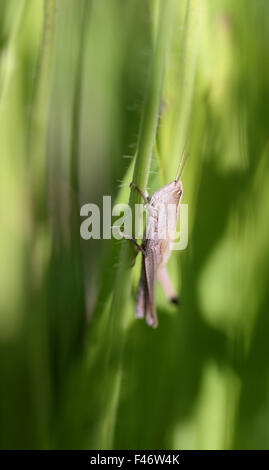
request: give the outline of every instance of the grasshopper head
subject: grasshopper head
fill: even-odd
[[[180,203],[182,198],[183,192],[183,186],[181,181],[179,179],[178,181],[174,180],[160,190],[161,194],[159,196],[159,201],[160,203],[165,205],[166,206],[170,204],[172,204],[178,206]]]
[[[171,183],[170,182],[171,188],[171,195],[169,199],[171,199],[169,202],[169,203],[179,205],[181,201],[183,194],[183,186],[181,181],[180,180],[176,180]]]

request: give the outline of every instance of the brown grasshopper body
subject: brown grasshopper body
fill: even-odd
[[[179,167],[176,179],[167,185],[155,192],[150,199],[143,194],[137,186],[132,182],[130,186],[136,189],[147,203],[146,207],[148,214],[148,221],[145,236],[141,247],[133,240],[143,255],[141,274],[136,301],[136,308],[135,312],[136,318],[145,318],[147,324],[154,328],[158,327],[158,319],[156,311],[155,295],[156,289],[156,282],[158,278],[162,285],[165,293],[169,301],[178,304],[179,300],[170,280],[166,266],[166,264],[171,254],[179,215],[181,201],[183,194],[183,186],[180,180],[187,158],[180,172],[181,163]],[[159,228],[164,224],[167,224],[166,237],[160,238]],[[169,212],[169,207],[173,207],[175,209]]]

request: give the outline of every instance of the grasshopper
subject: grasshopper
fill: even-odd
[[[139,189],[134,182],[131,182],[130,187],[138,191],[144,201],[148,215],[148,222],[142,245],[139,245],[136,240],[130,237],[126,237],[135,243],[137,249],[136,256],[140,250],[142,254],[142,265],[139,286],[137,292],[135,314],[136,318],[145,318],[148,325],[154,328],[158,327],[158,319],[156,311],[155,295],[157,277],[161,283],[167,298],[171,303],[179,304],[179,299],[175,290],[170,280],[166,265],[170,257],[173,245],[179,214],[181,202],[183,195],[183,186],[181,180],[182,174],[189,155],[188,154],[184,162],[183,162],[187,141],[180,162],[175,180],[160,189],[153,194],[151,198]],[[159,238],[158,229],[164,222],[165,224],[169,216],[168,223],[169,227],[166,238]],[[174,205],[175,209],[172,214],[168,209],[170,205]]]

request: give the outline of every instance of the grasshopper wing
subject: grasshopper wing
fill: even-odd
[[[157,275],[157,260],[156,253],[154,249],[150,249],[148,255],[144,258],[143,262],[144,266],[147,290],[146,315],[146,322],[155,329],[158,325],[158,320],[156,311],[155,298],[156,287]]]
[[[150,249],[147,255],[143,257],[140,281],[136,301],[136,318],[146,318],[147,323],[154,328],[158,326],[158,320],[156,310],[155,301],[155,297],[157,274],[157,263],[156,254],[154,249]]]
[[[135,314],[136,318],[145,318],[147,300],[148,298],[148,292],[145,274],[144,260],[142,263],[141,272],[138,290],[137,293],[136,301]]]

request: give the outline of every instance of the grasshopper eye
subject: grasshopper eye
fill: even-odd
[[[179,190],[174,191],[173,196],[176,198],[181,197],[182,191],[181,189]]]
[[[182,188],[180,187],[178,189],[177,187],[177,192],[180,196],[182,193]]]

